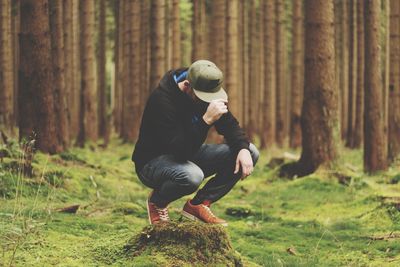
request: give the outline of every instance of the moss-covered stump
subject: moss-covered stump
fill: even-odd
[[[141,233],[131,239],[125,247],[125,253],[134,260],[142,261],[139,259],[143,257],[148,258],[153,258],[155,265],[172,266],[242,266],[242,263],[239,254],[233,249],[227,232],[222,226],[191,222],[170,222],[144,228]]]

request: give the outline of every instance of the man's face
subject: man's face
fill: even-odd
[[[187,90],[186,94],[187,93],[195,102],[197,98],[192,88],[191,87]]]

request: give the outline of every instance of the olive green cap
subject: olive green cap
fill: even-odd
[[[188,79],[195,94],[198,98],[206,102],[210,102],[217,99],[222,99],[226,101],[228,100],[227,94],[222,87],[223,79],[223,74],[221,70],[212,62],[207,60],[197,60],[189,67],[187,79]]]

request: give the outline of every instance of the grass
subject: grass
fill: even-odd
[[[266,166],[272,154],[276,155],[283,152],[278,150],[263,152],[253,176],[241,182],[224,199],[213,206],[214,211],[229,222],[228,232],[233,248],[240,253],[244,266],[400,266],[400,213],[395,205],[387,199],[400,197],[400,171],[399,164],[388,171],[374,176],[362,174],[362,156],[360,151],[341,150],[340,170],[334,170],[352,178],[346,185],[340,183],[332,171],[321,170],[312,175],[291,181],[278,179],[276,175],[277,171]],[[132,145],[122,144],[117,140],[113,140],[107,149],[92,146],[84,149],[76,148],[59,155],[50,156],[38,153],[33,160],[34,178],[23,177],[11,162],[18,159],[18,153],[10,152],[13,158],[5,158],[0,165],[0,266],[173,266],[174,262],[160,253],[143,253],[134,257],[123,252],[124,248],[134,237],[139,235],[148,224],[145,203],[149,190],[139,182],[130,159]],[[185,198],[171,204],[171,217],[177,221]],[[81,205],[76,214],[61,213],[56,210],[73,205]]]

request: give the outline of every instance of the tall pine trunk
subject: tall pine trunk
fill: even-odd
[[[69,111],[67,119],[68,121],[68,131],[69,135],[68,138],[69,142],[73,136],[72,131],[72,125],[71,121],[72,115],[72,107],[75,103],[73,97],[73,80],[74,82],[73,70],[74,66],[73,65],[74,60],[73,49],[73,1],[69,0],[62,0],[63,22],[63,31],[64,47],[63,51],[64,55],[64,75],[65,93],[67,100],[67,106]]]
[[[36,141],[36,147],[43,152],[54,153],[58,152],[61,148],[58,142],[56,127],[56,117],[54,111],[53,82],[53,71],[51,57],[51,46],[49,22],[48,4],[48,0],[21,0],[21,22],[20,45],[21,57],[19,82],[20,86],[19,91],[19,122],[20,138],[29,138],[33,137]]]
[[[380,0],[366,0],[364,13],[365,37],[365,90],[364,137],[364,169],[368,172],[373,172],[387,169],[387,155],[384,153],[386,149],[384,147],[387,143],[384,138],[384,134],[382,118],[383,118],[382,87],[382,80],[380,52]]]
[[[108,126],[107,119],[108,102],[107,99],[106,73],[106,0],[100,0],[99,20],[99,24],[98,51],[98,102],[98,118],[99,134],[102,138],[106,139],[107,127]]]
[[[14,116],[13,118],[14,110],[14,73],[13,66],[14,68],[12,45],[13,35],[12,37],[11,12],[11,4],[10,0],[0,0],[0,104],[0,129],[7,129],[7,132],[11,132],[14,124]]]
[[[95,52],[94,39],[95,27],[95,5],[94,1],[80,1],[80,8],[81,42],[81,91],[80,114],[80,125],[78,141],[79,145],[83,146],[85,141],[89,140],[92,141],[96,141],[98,137],[98,123],[97,100],[96,70],[95,59]]]
[[[348,114],[347,121],[348,125],[347,127],[347,131],[346,146],[353,148],[354,146],[354,139],[353,141],[355,127],[356,107],[356,101],[357,79],[357,8],[357,4],[355,0],[348,1],[349,7],[349,20],[350,24],[349,47],[349,80],[348,103]]]
[[[181,66],[181,51],[180,44],[181,40],[180,25],[180,23],[179,0],[173,0],[172,3],[172,56],[172,68],[177,68]]]
[[[238,0],[231,0],[227,2],[227,18],[226,22],[227,26],[226,49],[226,60],[225,83],[225,89],[227,89],[229,96],[229,105],[230,110],[235,116],[239,122],[242,122],[242,116],[240,100],[239,75],[239,34],[238,30],[239,10],[239,5]]]
[[[304,72],[303,64],[304,66],[303,40],[303,17],[302,0],[295,0],[293,3],[293,24],[292,29],[293,33],[292,44],[292,54],[291,89],[291,103],[290,107],[291,109],[290,136],[290,147],[295,148],[299,147],[301,144],[301,126],[300,121],[302,100],[304,81],[303,79],[304,75],[303,70]]]
[[[79,118],[80,114],[81,82],[81,56],[80,44],[81,40],[80,35],[80,30],[79,11],[80,9],[79,0],[70,0],[72,7],[72,31],[71,35],[72,41],[72,45],[70,57],[72,58],[71,63],[72,72],[71,74],[72,76],[69,94],[70,103],[69,101],[70,114],[70,133],[71,139],[76,141],[79,134],[80,121]]]
[[[276,69],[276,80],[277,78],[276,87],[277,87],[276,94],[276,141],[279,146],[283,146],[287,135],[287,123],[286,119],[287,97],[287,79],[286,48],[285,14],[284,1],[282,0],[276,0],[276,24],[277,22],[276,31]]]
[[[347,134],[348,120],[348,102],[349,80],[349,26],[348,28],[349,22],[349,18],[348,1],[340,1],[342,18],[341,25],[341,35],[342,39],[341,46],[341,74],[340,93],[341,115],[340,119],[341,125],[341,135],[342,139],[346,139]]]
[[[124,46],[124,37],[123,39],[124,31],[124,18],[125,20],[124,11],[124,0],[114,2],[116,11],[115,18],[116,16],[115,47],[115,71],[114,90],[113,95],[114,99],[112,103],[113,115],[113,120],[115,131],[121,136],[122,114],[122,94],[124,78],[123,72]]]
[[[150,85],[151,89],[154,89],[158,84],[162,76],[166,70],[166,66],[167,58],[165,52],[165,40],[166,36],[165,27],[166,19],[165,14],[166,4],[165,0],[152,0],[151,5],[151,21],[152,25],[151,29],[151,50]]]
[[[126,58],[127,64],[125,70],[129,79],[129,83],[124,88],[123,109],[123,139],[126,141],[132,142],[136,141],[139,129],[140,117],[140,50],[140,0],[133,0],[128,3],[129,10],[127,19],[128,33],[125,37],[129,39],[127,49],[128,49]]]
[[[276,89],[277,91],[276,82],[276,45],[275,41],[276,36],[275,31],[276,27],[275,16],[275,6],[273,1],[264,1],[262,6],[263,20],[262,22],[264,26],[262,35],[264,56],[262,63],[264,67],[264,76],[263,86],[264,94],[262,108],[262,125],[260,137],[261,137],[261,147],[264,148],[274,143],[276,135]]]
[[[150,5],[149,1],[141,1],[141,12],[140,17],[141,25],[140,30],[141,28],[141,39],[140,43],[141,49],[140,55],[141,61],[140,65],[141,67],[141,82],[140,82],[142,90],[141,91],[141,102],[142,106],[141,109],[142,111],[152,88],[149,87],[149,78],[150,72],[149,68],[150,66],[149,62],[150,58],[150,26],[149,28],[150,22]]]
[[[65,63],[64,54],[65,48],[64,44],[63,17],[63,5],[62,0],[53,0],[49,2],[50,8],[50,25],[51,35],[52,57],[53,68],[54,86],[54,97],[57,126],[57,133],[60,143],[64,148],[68,148],[70,139],[69,132],[69,126],[68,117],[69,113],[65,83]]]
[[[357,81],[356,104],[356,112],[355,125],[353,133],[353,147],[358,148],[360,147],[363,141],[363,132],[364,122],[363,118],[364,110],[364,79],[365,63],[364,56],[365,52],[364,45],[364,1],[357,1],[357,40],[358,38],[357,47]]]
[[[321,164],[328,164],[337,157],[336,144],[338,138],[337,127],[337,95],[335,83],[334,42],[334,27],[333,29],[334,16],[333,1],[321,0],[305,0],[305,76],[304,95],[301,120],[302,132],[302,151],[300,160],[294,164],[284,165],[281,170],[281,175],[294,176],[304,176],[314,172]]]
[[[204,59],[206,55],[206,0],[193,0],[193,9],[192,28],[193,32],[192,33],[192,48],[191,57],[193,62],[200,59]]]
[[[19,83],[18,85],[19,79],[19,61],[20,63],[19,56],[19,44],[20,22],[20,0],[15,0],[11,2],[12,4],[12,9],[15,11],[11,13],[13,14],[12,22],[12,33],[13,45],[12,43],[13,51],[12,50],[13,58],[13,80],[14,85],[13,96],[14,94],[13,101],[13,109],[14,125],[17,126],[18,122],[18,93]]]
[[[226,37],[227,31],[226,18],[227,14],[226,9],[226,0],[213,0],[212,3],[212,10],[211,27],[209,40],[210,60],[214,62],[222,71],[226,75],[225,71],[226,71],[225,65],[226,59]]]
[[[257,13],[256,4],[255,0],[251,0],[249,6],[248,10],[247,23],[247,31],[248,33],[246,37],[247,41],[246,45],[248,50],[247,75],[248,76],[247,83],[247,93],[245,96],[248,100],[245,107],[245,112],[248,113],[246,129],[249,136],[250,140],[254,140],[254,138],[256,131],[257,111],[256,113],[257,105],[254,103],[258,103],[259,99],[256,97],[257,91],[259,91],[261,87],[259,85],[258,80],[260,69],[260,64],[252,64],[255,62],[260,62],[259,54],[257,48],[257,38],[259,38],[259,32],[257,29],[257,25],[261,22],[258,20]]]
[[[390,3],[390,73],[390,81],[389,92],[390,94],[389,101],[389,158],[392,162],[400,153],[400,5],[399,1],[391,0]]]

